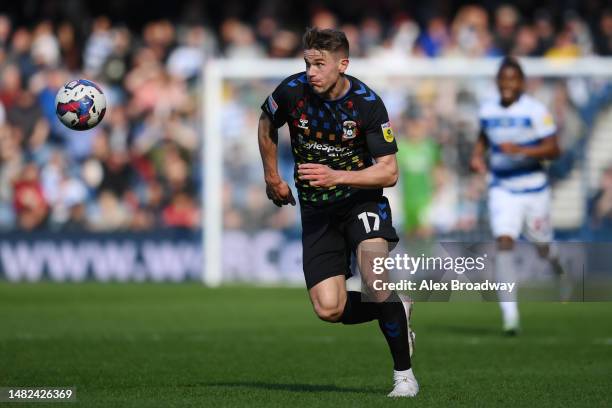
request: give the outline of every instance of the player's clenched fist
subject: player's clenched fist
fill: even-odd
[[[327,188],[335,186],[339,184],[339,172],[325,165],[313,163],[308,163],[304,164],[300,164],[298,168],[298,172],[300,180],[305,180],[309,182],[310,186]]]
[[[266,189],[267,197],[274,202],[273,203],[279,207],[289,204],[295,206],[296,202],[288,185],[285,181],[280,179],[275,181],[266,181]]]
[[[479,173],[486,173],[487,169],[486,161],[482,157],[478,155],[473,155],[470,161],[470,167],[474,172]]]

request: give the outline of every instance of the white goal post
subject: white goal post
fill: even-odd
[[[214,59],[207,62],[202,73],[202,101],[201,112],[204,141],[201,151],[202,177],[205,187],[202,194],[203,220],[202,236],[204,263],[202,277],[204,284],[212,287],[220,285],[223,279],[222,260],[223,214],[222,192],[223,174],[222,119],[223,82],[227,80],[244,79],[263,79],[282,78],[304,70],[304,63],[301,59],[285,60],[259,59],[255,60]],[[485,78],[494,76],[500,60],[496,58],[478,59],[399,59],[379,58],[375,59],[356,59],[351,61],[347,72],[367,82],[373,78],[398,76],[403,77],[426,77],[430,78],[463,77],[474,77]],[[550,77],[612,77],[612,58],[603,58],[593,57],[578,59],[541,59],[527,58],[521,60],[527,76]],[[255,136],[257,130],[252,129]]]

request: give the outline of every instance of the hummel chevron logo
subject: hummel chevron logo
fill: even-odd
[[[387,206],[387,204],[385,203],[378,203],[379,211],[378,213],[381,219],[386,220],[388,216],[388,215],[385,210],[385,209]]]
[[[400,323],[394,322],[384,323],[385,330],[388,335],[393,338],[395,338],[399,336],[400,335],[399,324]]]
[[[360,89],[354,92],[358,95],[363,95],[367,93],[368,92],[366,89],[364,84],[360,84]],[[373,101],[376,99],[376,95],[372,92],[362,98],[365,98],[363,99],[369,102]]]

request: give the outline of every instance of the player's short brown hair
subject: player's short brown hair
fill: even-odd
[[[324,50],[331,52],[340,52],[344,58],[349,56],[349,44],[347,39],[345,33],[339,30],[331,29],[319,29],[315,27],[309,27],[306,31],[302,39],[303,50],[309,49]]]

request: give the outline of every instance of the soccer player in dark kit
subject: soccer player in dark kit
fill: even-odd
[[[394,388],[388,395],[392,397],[411,397],[416,395],[419,387],[411,367],[413,335],[409,326],[411,301],[390,290],[373,290],[373,281],[387,276],[373,274],[373,257],[388,256],[389,248],[397,243],[398,237],[392,225],[391,210],[387,198],[383,196],[383,188],[395,185],[398,175],[396,157],[397,147],[386,109],[381,99],[361,81],[345,73],[349,63],[349,45],[344,33],[336,30],[311,28],[302,36],[306,71],[287,77],[263,103],[258,130],[258,139],[263,165],[268,197],[278,206],[297,204],[288,185],[279,175],[277,165],[277,129],[286,123],[289,127],[295,166],[294,176],[300,202],[302,226],[303,266],[307,288],[315,312],[323,321],[356,324],[377,320],[391,352],[394,364]],[[351,256],[355,253],[366,293],[347,291],[345,279],[351,275]]]

